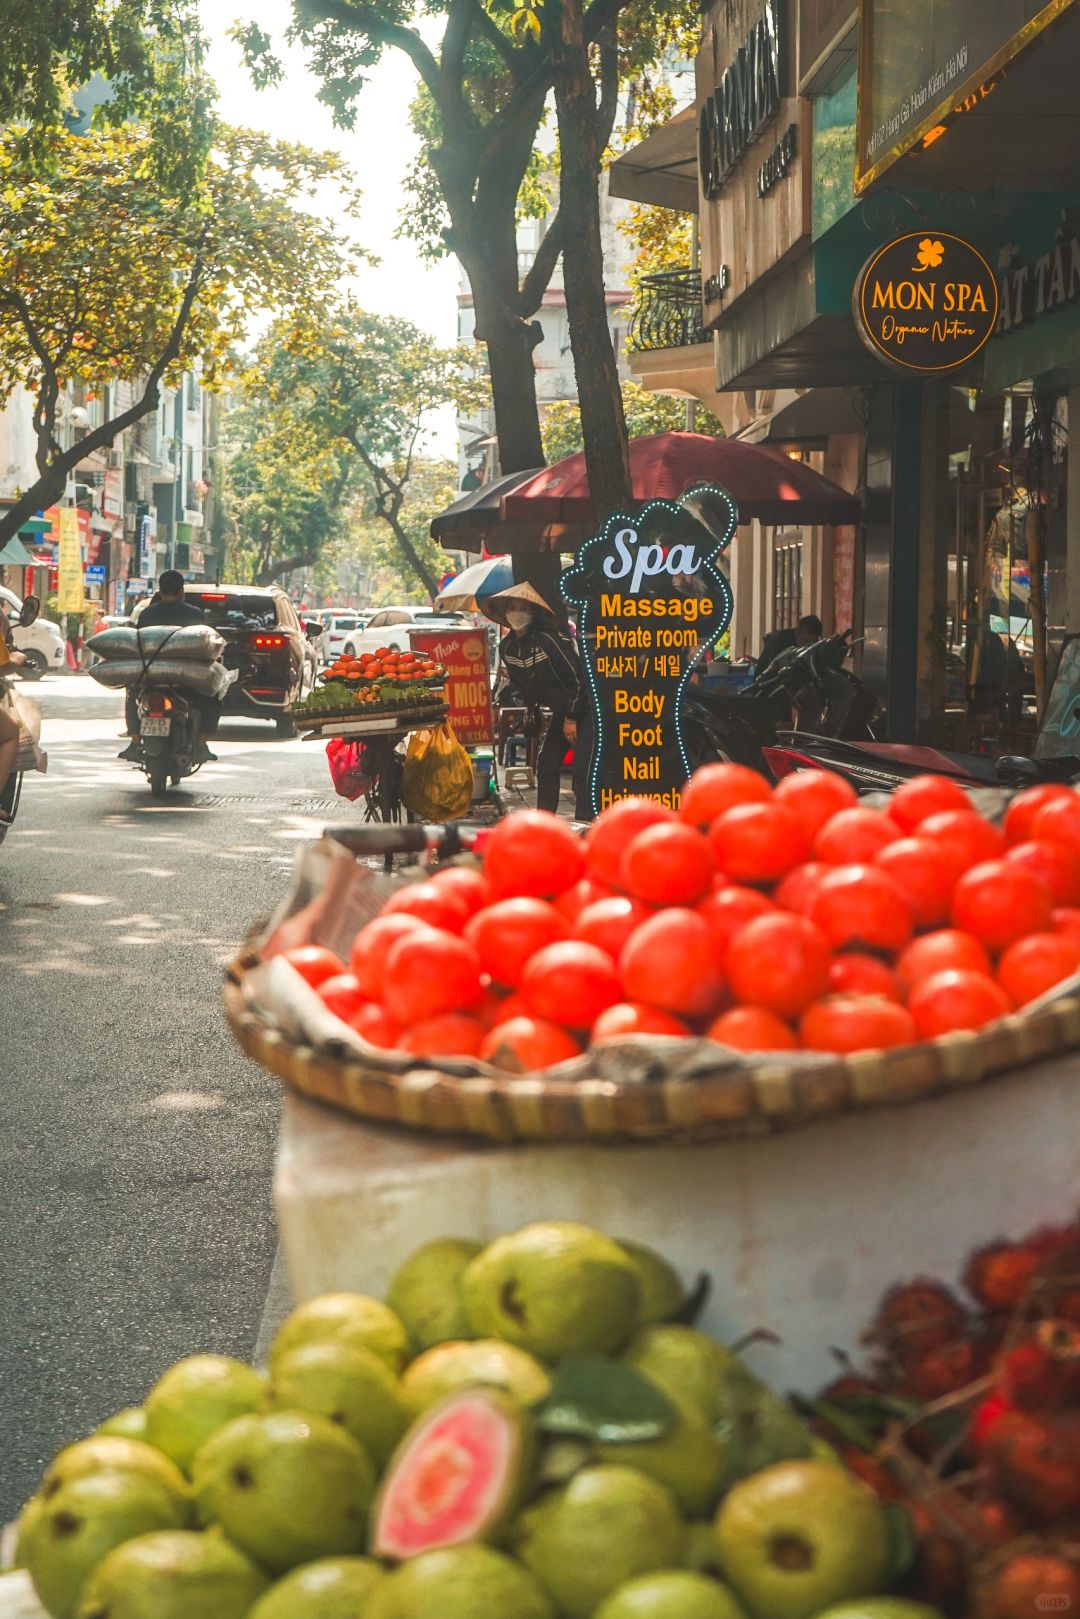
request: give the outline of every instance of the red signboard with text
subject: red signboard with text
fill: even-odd
[[[486,631],[469,629],[443,633],[432,631],[414,631],[410,633],[411,646],[444,666],[448,672],[446,691],[450,723],[460,742],[466,746],[484,746],[493,744],[493,724],[489,662],[489,641]]]

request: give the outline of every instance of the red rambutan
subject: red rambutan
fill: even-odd
[[[1056,1408],[1080,1401],[1080,1329],[1071,1322],[1054,1319],[1039,1322],[1032,1335],[1007,1353],[1001,1369],[1001,1387],[1012,1405],[1025,1410]]]
[[[977,1345],[968,1337],[959,1337],[950,1342],[912,1355],[906,1360],[902,1385],[904,1390],[922,1399],[934,1400],[956,1392],[974,1379],[979,1370],[979,1354]]]
[[[835,1447],[845,1466],[871,1488],[880,1502],[888,1504],[900,1500],[904,1493],[898,1480],[876,1456],[863,1450],[851,1443],[840,1443]]]
[[[987,1439],[997,1422],[1013,1408],[1005,1395],[1000,1389],[996,1389],[985,1398],[976,1408],[972,1418],[969,1436],[971,1445],[977,1452],[983,1449]]]
[[[996,1492],[1037,1522],[1048,1523],[1080,1510],[1080,1412],[1031,1413],[1011,1410],[1002,1414],[991,1426],[982,1443],[981,1450]]]
[[[1080,1602],[1080,1574],[1075,1563],[1055,1551],[1047,1549],[1019,1552],[997,1567],[981,1587],[977,1612],[985,1619],[1044,1619],[1047,1613],[1073,1611]]]
[[[964,1285],[973,1298],[988,1311],[1012,1311],[1025,1300],[1039,1269],[1041,1254],[1027,1244],[999,1240],[974,1252],[969,1258],[963,1274]]]
[[[879,1343],[901,1359],[946,1345],[955,1340],[965,1323],[965,1312],[960,1302],[946,1286],[931,1278],[920,1277],[894,1287],[883,1296],[867,1336],[868,1341]]]

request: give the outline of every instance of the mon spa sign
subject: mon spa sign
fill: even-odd
[[[993,335],[998,317],[998,282],[994,271],[979,251],[963,239],[944,231],[919,231],[895,239],[876,250],[858,275],[853,296],[853,312],[860,335],[871,351],[901,370],[922,374],[950,371],[970,361]]]
[[[678,503],[659,499],[648,502],[635,516],[615,515],[581,549],[576,563],[561,579],[562,594],[578,613],[578,637],[594,711],[595,743],[588,781],[594,814],[620,798],[639,794],[676,809],[691,766],[683,734],[683,696],[704,656],[726,629],[732,612],[732,592],[717,560],[734,535],[737,517],[735,502],[725,490],[702,484],[685,492]]]

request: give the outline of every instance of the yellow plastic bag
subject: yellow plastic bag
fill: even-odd
[[[407,749],[401,787],[401,798],[407,809],[423,820],[440,823],[463,817],[468,813],[472,802],[474,775],[471,759],[448,723],[444,721],[437,727],[412,733]]]

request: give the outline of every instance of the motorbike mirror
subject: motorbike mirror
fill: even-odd
[[[303,621],[303,625],[306,636],[310,641],[320,637],[323,630],[323,626],[320,621],[308,619]]]
[[[21,627],[28,627],[38,618],[40,611],[40,601],[38,597],[29,594],[24,599],[19,615],[18,622]]]

